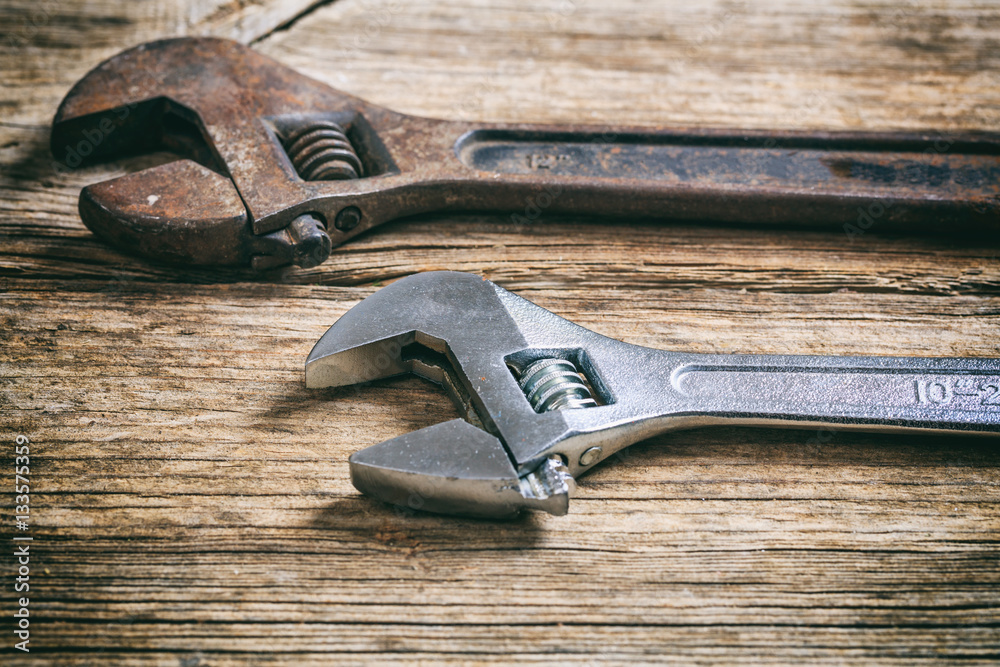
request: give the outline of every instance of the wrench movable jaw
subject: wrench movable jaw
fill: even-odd
[[[129,248],[143,256],[162,260],[204,265],[222,263],[233,264],[249,261],[251,248],[248,243],[246,210],[230,179],[191,160],[179,160],[86,187],[82,191],[79,204],[81,217],[95,234],[114,245]],[[199,197],[189,196],[192,181],[200,184]],[[175,220],[184,220],[184,224],[177,224]]]
[[[349,458],[352,481],[358,490],[401,508],[482,518],[512,518],[525,509],[536,509],[559,515],[567,514],[570,495],[575,486],[572,478],[557,459],[546,460],[537,470],[520,476],[499,439],[463,420],[457,419],[415,431],[357,452]]]

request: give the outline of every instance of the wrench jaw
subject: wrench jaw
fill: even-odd
[[[590,332],[475,275],[451,272],[431,272],[407,277],[379,290],[345,313],[317,342],[306,363],[306,384],[312,388],[348,385],[411,372],[445,387],[465,419],[423,429],[360,452],[351,458],[352,474],[358,489],[398,505],[443,513],[501,517],[529,507],[564,514],[574,487],[572,475],[582,473],[632,443],[682,424],[683,406],[669,390],[651,391],[629,369],[640,368],[667,387],[672,371],[685,362],[686,356],[641,348]],[[484,471],[468,463],[471,452],[479,452],[489,460],[505,460],[503,469],[491,467]],[[467,461],[456,469],[451,460]]]
[[[81,217],[90,230],[113,245],[153,259],[199,265],[232,264],[248,261],[245,240],[248,224],[246,210],[231,180],[191,160],[179,160],[85,187],[81,193],[79,205]],[[190,197],[191,182],[200,183],[199,196]],[[184,219],[184,225],[175,223],[176,219]]]
[[[307,388],[339,387],[371,382],[409,372],[411,369],[402,356],[402,350],[415,340],[415,332],[402,332],[370,342],[335,344],[334,338],[340,333],[332,327],[314,347],[307,360],[305,378]]]
[[[516,517],[525,509],[539,509],[558,516],[568,513],[569,497],[575,486],[572,478],[557,458],[548,459],[534,471],[522,476],[518,475],[502,442],[494,436],[461,419],[456,419],[406,434],[356,452],[349,459],[352,482],[358,490],[406,511],[420,511],[477,518],[506,519]]]
[[[493,332],[485,347],[497,346],[502,349],[496,355],[505,377],[509,374],[503,362],[503,346],[524,347],[516,325],[510,318],[499,299],[492,283],[476,276],[452,272],[427,272],[396,281],[364,299],[339,318],[324,334],[311,350],[306,362],[306,386],[312,388],[342,386],[371,381],[412,371],[437,382],[441,381],[433,367],[449,367],[462,372],[468,382],[466,365],[479,350],[468,348],[483,338],[481,331]],[[456,323],[465,322],[464,330],[456,332]],[[414,348],[421,348],[427,355],[416,353]],[[426,356],[437,356],[436,362]]]
[[[451,272],[430,272],[407,277],[377,291],[342,316],[316,343],[306,363],[306,385],[313,388],[349,385],[411,372],[446,387],[465,421],[425,428],[358,453],[350,461],[357,488],[399,506],[412,507],[410,495],[419,484],[430,485],[416,496],[419,508],[443,513],[501,517],[529,507],[559,514],[567,512],[574,477],[631,443],[666,429],[674,421],[653,419],[663,413],[664,396],[636,384],[626,369],[659,367],[665,378],[681,359],[672,355],[664,365],[663,352],[646,350],[590,332],[475,275]],[[460,457],[466,446],[507,461],[502,473],[492,467],[487,474],[470,467],[454,470],[447,464],[448,457]]]
[[[76,84],[60,105],[53,122],[51,149],[59,170],[74,169],[128,155],[134,155],[161,150],[176,154],[181,159],[82,188],[79,209],[82,221],[95,234],[112,245],[153,260],[200,265],[233,265],[249,263],[251,254],[249,218],[242,199],[210,143],[198,113],[150,89],[143,71],[119,65],[121,57],[104,62]]]

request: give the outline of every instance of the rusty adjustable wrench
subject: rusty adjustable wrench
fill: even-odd
[[[326,259],[332,247],[382,222],[408,215],[447,210],[514,211],[515,219],[531,220],[541,212],[836,226],[860,233],[877,220],[881,229],[1000,230],[1000,134],[770,132],[766,131],[481,124],[435,120],[399,114],[327,87],[235,42],[210,38],[184,38],[153,42],[125,51],[96,67],[69,91],[54,119],[51,144],[56,159],[70,167],[123,153],[167,149],[185,158],[84,188],[79,207],[84,224],[107,241],[149,257],[198,264],[277,266],[293,263],[308,267]]]

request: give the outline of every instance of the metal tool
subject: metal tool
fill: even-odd
[[[425,428],[364,449],[349,457],[352,480],[359,490],[389,503],[432,512],[485,517],[507,517],[527,507],[565,515],[575,477],[628,445],[667,431],[710,425],[734,425],[806,428],[819,425],[870,431],[921,431],[1000,434],[1000,359],[988,359],[691,354],[646,348],[611,339],[574,324],[473,274],[433,272],[409,276],[382,289],[344,314],[315,345],[306,362],[306,386],[315,388],[348,385],[410,372],[445,386],[464,417]]]
[[[994,231],[1000,229],[1000,134],[858,133],[481,124],[443,121],[402,115],[329,88],[235,42],[209,38],[179,38],[148,43],[119,54],[96,67],[67,94],[54,118],[51,147],[61,169],[125,154],[166,148],[186,158],[83,188],[79,211],[86,226],[111,243],[151,258],[199,264],[251,265],[263,269],[289,264],[312,266],[326,259],[331,248],[385,221],[413,214],[454,210],[509,211],[517,222],[536,221],[542,212],[841,227],[856,235],[875,225],[881,230]]]

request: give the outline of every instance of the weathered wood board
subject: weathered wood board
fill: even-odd
[[[417,271],[447,268],[477,272],[586,327],[640,345],[709,352],[1000,356],[1000,243],[995,238],[909,237],[870,233],[851,242],[843,233],[544,217],[535,225],[514,225],[504,216],[456,215],[393,223],[349,244],[320,268],[269,273],[169,267],[131,258],[98,242],[80,223],[75,204],[81,186],[164,159],[153,155],[59,175],[47,151],[48,123],[67,88],[100,60],[140,41],[184,33],[231,36],[340,89],[408,113],[459,119],[845,129],[1000,130],[1000,4],[961,2],[598,3],[594,0],[425,2],[339,0],[335,2],[7,3],[0,13],[8,33],[0,43],[0,390],[4,503],[0,625],[5,665],[429,664],[994,663],[1000,656],[1000,445],[996,439],[718,428],[677,433],[632,447],[626,459],[584,476],[568,517],[533,515],[505,523],[400,515],[352,489],[345,459],[361,447],[453,417],[457,412],[436,387],[409,377],[352,389],[306,391],[301,370],[311,345],[339,315],[384,283]],[[16,435],[31,439],[31,653],[16,652],[13,466]]]

